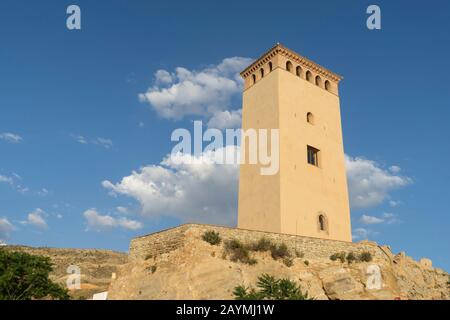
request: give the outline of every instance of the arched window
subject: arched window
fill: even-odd
[[[316,85],[321,87],[322,85],[322,78],[321,80],[320,76],[316,76],[315,81],[315,83]]]
[[[330,83],[327,79],[325,82],[325,89],[328,91],[330,91],[331,87]]]
[[[325,216],[322,214],[320,214],[318,218],[319,227],[320,231],[326,231],[327,229],[327,225]]]
[[[286,64],[286,70],[290,72],[292,71],[292,67],[293,67],[292,63],[289,61],[287,61]]]
[[[314,117],[312,113],[310,112],[308,112],[306,118],[307,118],[307,122],[311,124],[314,124]]]
[[[253,74],[252,76],[253,84],[257,83],[256,82],[256,76]]]
[[[264,76],[264,70],[262,67],[260,70],[261,76],[262,79]]]
[[[312,73],[308,70],[306,73],[306,79],[307,81],[311,81],[312,79]]]
[[[297,66],[296,69],[296,75],[299,77],[301,77],[302,70],[300,66]]]
[[[269,62],[268,66],[269,64],[269,72],[271,72],[273,67],[272,64],[272,62]]]

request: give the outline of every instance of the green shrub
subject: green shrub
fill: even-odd
[[[226,253],[230,255],[230,260],[234,262],[241,262],[246,264],[253,265],[257,263],[258,262],[254,259],[250,257],[250,251],[248,247],[237,239],[231,239],[233,240],[226,241],[225,244],[225,249]]]
[[[254,243],[251,247],[253,251],[258,251],[260,252],[269,251],[272,245],[273,245],[271,241],[271,240],[268,239],[264,237],[262,237],[258,242]]]
[[[307,260],[305,260],[304,263],[306,266],[309,266],[309,261]]]
[[[273,244],[270,249],[272,258],[275,260],[287,258],[291,257],[291,255],[286,245],[287,244],[282,243],[280,244]]]
[[[340,260],[342,264],[343,263],[344,263],[346,259],[346,253],[344,252],[338,252],[340,253],[335,253],[329,257],[333,261]]]
[[[216,232],[212,230],[208,231],[207,231],[202,235],[202,239],[212,245],[219,245],[221,242],[221,238],[218,232]]]
[[[149,260],[149,259],[153,258],[153,255],[151,254],[149,254],[145,256],[145,260]]]
[[[304,256],[304,252],[300,251],[297,251],[296,249],[295,254],[297,258],[303,258]]]
[[[347,254],[346,259],[349,264],[350,264],[354,262],[358,260],[357,259],[356,255],[352,252],[351,252]]]
[[[366,262],[368,262],[372,261],[372,254],[370,252],[366,251],[364,252],[362,252],[359,257],[359,261]]]
[[[288,257],[287,257],[283,259],[283,263],[288,267],[289,267],[293,266],[293,259]]]
[[[33,255],[21,252],[11,252],[6,250],[0,249],[0,300],[27,300],[48,298],[57,299],[70,299],[67,289],[58,284],[53,282],[49,279],[49,275],[53,270],[52,264],[50,258],[41,256]]]
[[[236,286],[233,292],[236,300],[314,300],[309,297],[307,292],[303,293],[298,285],[294,282],[288,279],[275,279],[274,277],[264,274],[258,277],[257,286],[258,290],[242,286]]]

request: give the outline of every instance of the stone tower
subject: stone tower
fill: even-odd
[[[338,85],[342,77],[279,44],[277,44],[244,70],[241,74],[244,80],[242,129],[279,129],[279,172],[274,175],[261,175],[259,165],[249,164],[242,164],[240,169],[238,227],[240,228],[347,241],[351,241],[351,227],[340,112]],[[242,144],[245,149],[244,138]]]

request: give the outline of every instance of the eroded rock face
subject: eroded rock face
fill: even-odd
[[[264,273],[280,278],[288,278],[295,281],[315,299],[450,299],[450,294],[448,285],[449,275],[445,272],[416,262],[404,254],[393,255],[388,247],[381,247],[372,242],[355,243],[341,243],[320,239],[302,238],[298,241],[291,236],[202,225],[187,225],[157,234],[156,248],[152,246],[152,235],[138,239],[138,243],[132,243],[129,263],[119,267],[116,279],[111,283],[108,299],[233,299],[233,290],[237,285],[254,286],[259,276]],[[219,246],[214,246],[202,240],[202,234],[209,230],[216,230],[223,239],[238,239],[243,242],[256,241],[263,236],[279,243],[286,242],[294,257],[292,265],[288,267],[280,260],[274,260],[268,252],[251,252],[252,257],[258,261],[255,265],[249,265],[238,262],[232,262],[224,253],[223,241]],[[370,262],[344,263],[329,258],[336,250],[369,251],[374,259]],[[172,244],[167,251],[162,245],[166,241]],[[303,253],[295,255],[295,251]]]

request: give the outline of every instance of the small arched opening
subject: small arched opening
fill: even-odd
[[[252,76],[253,84],[257,83],[256,82],[256,76],[253,74]]]
[[[290,72],[292,72],[293,65],[292,64],[290,61],[287,61],[286,64],[286,70]]]
[[[270,62],[268,63],[269,67],[269,72],[271,72],[273,67],[272,62]]]
[[[296,75],[299,77],[301,77],[302,73],[302,68],[299,66],[297,66],[296,69]]]
[[[318,217],[318,222],[319,230],[322,231],[327,231],[327,224],[326,217],[322,214],[321,213]]]
[[[308,70],[306,73],[306,79],[307,81],[311,81],[312,79],[312,73]]]
[[[314,115],[310,112],[308,112],[306,118],[308,123],[313,124],[314,124]]]
[[[322,87],[322,80],[320,76],[316,76],[315,80],[315,84],[318,86]]]
[[[328,91],[332,90],[331,89],[331,85],[329,81],[327,79],[325,82],[325,89]]]
[[[264,76],[264,70],[262,67],[260,70],[261,78],[265,77]]]

